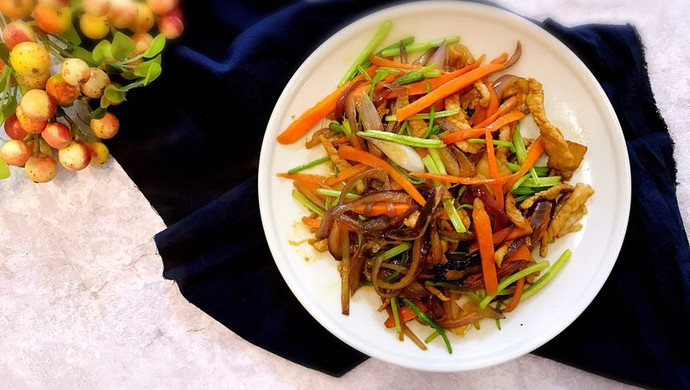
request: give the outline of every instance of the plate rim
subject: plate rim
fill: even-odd
[[[506,8],[479,3],[459,1],[437,0],[433,1],[416,1],[375,9],[344,25],[320,43],[303,61],[287,83],[275,104],[262,141],[258,173],[258,193],[260,213],[265,237],[274,261],[289,289],[309,314],[322,326],[340,340],[366,355],[380,359],[399,366],[425,371],[438,372],[458,372],[488,367],[517,358],[533,351],[555,337],[573,323],[592,302],[601,290],[616,263],[621,250],[629,221],[631,201],[631,175],[627,147],[622,128],[612,104],[598,80],[580,58],[561,41],[537,23]],[[275,226],[266,222],[271,220],[268,216],[270,207],[267,191],[271,177],[267,174],[269,157],[267,150],[271,144],[277,145],[275,139],[280,122],[285,117],[287,109],[285,102],[301,85],[306,79],[304,73],[313,66],[313,58],[318,58],[321,52],[326,52],[351,28],[360,28],[389,13],[403,13],[408,9],[416,9],[420,7],[466,7],[485,12],[501,14],[546,41],[562,55],[569,57],[569,63],[579,68],[579,76],[586,77],[594,91],[605,104],[605,114],[614,120],[615,128],[607,132],[616,140],[614,147],[622,149],[620,153],[626,157],[620,160],[622,170],[625,175],[621,177],[623,186],[620,190],[625,199],[618,199],[622,204],[620,222],[623,228],[613,232],[615,243],[606,247],[613,260],[608,263],[608,267],[599,272],[588,297],[579,301],[580,305],[568,312],[568,318],[545,330],[542,336],[534,338],[522,348],[502,355],[487,362],[458,366],[448,365],[441,367],[426,365],[409,364],[405,361],[378,355],[376,350],[342,337],[327,318],[322,318],[309,303],[306,292],[294,287],[293,278],[285,261],[281,260],[282,253],[278,243],[268,237],[278,236]]]

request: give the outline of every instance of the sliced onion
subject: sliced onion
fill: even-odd
[[[355,94],[354,100],[356,109],[360,116],[364,130],[374,130],[383,131],[383,127],[382,122],[375,105],[371,100],[366,92],[360,91]]]
[[[391,231],[386,233],[386,236],[392,239],[397,240],[407,241],[419,238],[424,234],[436,210],[441,202],[442,196],[444,191],[441,187],[437,187],[432,193],[418,217],[414,227],[410,228],[403,228]]]
[[[541,239],[550,221],[553,208],[553,202],[546,200],[539,200],[533,207],[528,219],[533,230],[533,232],[530,238],[531,244],[530,249],[532,249]]]
[[[521,56],[522,52],[522,49],[520,41],[517,41],[516,48],[513,54],[505,64],[503,69],[507,69],[508,68],[518,61],[518,60]]]
[[[502,76],[495,80],[492,87],[493,87],[496,94],[499,102],[502,100],[505,91],[516,82],[521,78],[511,74],[507,74]]]
[[[433,68],[436,69],[442,70],[445,66],[447,55],[447,47],[445,39],[442,44],[427,61],[428,64],[432,64],[439,61],[439,64]]]
[[[436,48],[430,48],[421,54],[412,64],[415,65],[426,65],[426,62],[427,64],[429,58],[436,52]]]
[[[412,147],[394,142],[390,141],[375,139],[368,139],[372,143],[378,148],[391,160],[397,165],[410,172],[424,172],[425,168],[422,159],[416,151]]]
[[[352,84],[345,89],[340,95],[337,101],[336,106],[334,113],[335,120],[341,123],[343,118],[343,114],[346,105],[347,99],[351,91],[356,87],[364,81],[360,80]]]
[[[318,238],[322,239],[328,237],[331,228],[336,218],[343,213],[361,205],[365,205],[370,203],[377,202],[408,203],[412,202],[411,196],[403,191],[379,191],[357,199],[349,203],[340,204],[329,209],[322,218],[322,221],[315,235]]]

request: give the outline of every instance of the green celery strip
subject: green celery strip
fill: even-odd
[[[432,105],[430,109],[430,115],[428,127],[427,131],[425,133],[423,138],[428,138],[432,132],[434,128],[435,110],[434,106]]]
[[[535,194],[543,189],[545,187],[526,187],[522,186],[510,191],[515,195],[521,196],[524,195],[531,195]]]
[[[318,194],[323,195],[329,197],[340,197],[340,196],[342,192],[340,191],[321,188],[318,188],[314,191]],[[351,199],[355,199],[360,197],[359,195],[352,193],[348,193],[347,195],[346,193],[346,198]]]
[[[329,129],[337,132],[344,133],[344,130],[343,125],[337,122],[331,122],[329,125]]]
[[[399,314],[400,306],[399,308],[397,297],[393,296],[390,301],[391,306],[391,310],[393,314],[395,325],[395,329],[398,334],[402,333],[402,328],[399,316]]]
[[[402,255],[399,264],[404,266],[408,264],[409,258],[409,252],[405,251]],[[394,272],[383,279],[386,282],[390,282],[396,278],[400,273],[399,271]]]
[[[480,308],[483,309],[497,296],[499,292],[503,290],[513,283],[521,278],[548,267],[550,262],[544,260],[543,262],[537,263],[520,271],[505,278],[498,284],[497,294],[489,295],[483,298],[479,305]]]
[[[414,147],[427,148],[441,148],[445,147],[445,143],[441,140],[438,139],[434,140],[402,135],[383,131],[373,130],[368,130],[366,131],[362,131],[357,134],[359,136],[380,139],[398,143]]]
[[[422,180],[414,178],[415,177],[410,176],[408,172],[393,162],[391,160],[391,165],[409,181],[413,184],[417,185],[422,183]]]
[[[435,339],[441,334],[435,330],[424,340],[424,343],[428,344],[429,343]]]
[[[549,176],[545,177],[539,178],[539,182],[536,182],[533,177],[527,180],[522,183],[522,187],[551,187],[557,184],[561,183],[561,176]]]
[[[352,130],[351,128],[348,120],[344,120],[342,125],[344,134],[350,139],[352,138]]]
[[[392,22],[387,19],[379,28],[372,39],[366,46],[364,50],[358,55],[353,63],[337,85],[340,87],[345,83],[354,77],[357,72],[358,67],[365,63],[372,52],[378,47],[388,34],[392,26]],[[397,48],[398,52],[401,49]]]
[[[452,348],[449,340],[444,330],[415,305],[410,300],[406,298],[402,298],[402,302],[414,312],[418,317],[422,321],[428,324],[440,334],[445,344],[449,354],[452,354]]]
[[[429,149],[429,154],[423,158],[423,162],[429,172],[437,174],[446,174],[447,172],[444,166],[437,150],[433,149]],[[444,209],[449,216],[450,221],[457,233],[463,233],[467,231],[455,207],[454,206],[453,199],[444,199],[443,202]]]
[[[526,175],[521,178],[515,183],[511,189],[511,192],[513,192],[517,190],[522,184],[523,183],[531,177],[531,173],[527,173]]]
[[[293,198],[294,198],[300,203],[313,212],[320,216],[324,216],[324,211],[314,204],[308,199],[299,191],[297,189],[293,189],[292,194]]]
[[[509,142],[510,141],[493,140],[493,145],[498,146],[509,147],[511,151],[515,151],[515,147],[514,147],[513,143]],[[469,143],[485,144],[487,140],[483,139],[475,138],[472,138],[465,140]]]
[[[410,53],[428,50],[428,49],[441,46],[445,40],[448,45],[457,43],[461,40],[459,36],[452,36],[446,38],[433,40],[427,42],[413,43],[406,46],[406,52]],[[396,56],[400,54],[400,47],[395,47],[393,48],[389,48],[381,51],[380,54],[383,57],[391,57]]]
[[[523,290],[523,293],[521,299],[522,300],[529,298],[543,288],[562,268],[565,264],[571,257],[572,253],[570,249],[566,249],[560,256],[556,261],[552,267],[548,270],[538,279],[531,285]]]
[[[394,247],[389,249],[381,254],[382,257],[383,255],[383,260],[387,260],[396,256],[408,250],[412,247],[412,243],[402,243]]]
[[[458,114],[460,112],[460,108],[455,108],[453,109],[439,111],[434,113],[434,118],[439,118],[446,117]],[[409,118],[409,120],[416,119],[421,119],[428,120],[432,117],[430,113],[419,113],[421,114],[416,114]],[[392,122],[398,121],[396,115],[390,115],[385,117],[385,121]]]
[[[329,156],[325,156],[320,158],[304,164],[293,168],[287,171],[288,174],[293,174],[310,168],[327,162],[331,160]]]
[[[396,133],[399,135],[403,135],[408,126],[408,121],[404,121],[400,128],[400,130]]]
[[[518,122],[514,130],[513,135],[513,142],[515,146],[514,152],[515,152],[519,165],[523,163],[527,155],[527,151],[525,146],[524,141],[521,135],[520,127],[520,123]],[[531,167],[530,172],[537,182],[539,182],[539,177],[534,167]]]
[[[411,71],[397,78],[394,82],[401,85],[409,84],[411,83],[420,81],[427,77],[439,77],[441,74],[439,70],[433,68],[437,67],[440,62],[435,62],[419,69]]]

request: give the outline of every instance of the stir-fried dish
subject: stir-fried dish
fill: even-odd
[[[453,352],[446,332],[462,334],[485,318],[494,319],[500,329],[500,320],[549,282],[570,257],[570,250],[565,250],[554,263],[534,260],[533,251],[548,257],[549,247],[556,239],[582,228],[580,220],[587,212],[586,201],[595,192],[588,184],[568,182],[581,163],[588,148],[565,139],[561,131],[545,115],[543,86],[537,79],[511,74],[509,68],[519,60],[522,50],[519,41],[512,56],[504,53],[490,60],[484,54],[477,56],[455,36],[420,43],[408,36],[380,50],[392,23],[385,22],[339,83],[336,90],[296,119],[277,139],[284,144],[306,138],[306,148],[323,148],[324,156],[278,175],[294,183],[293,197],[312,213],[301,220],[314,235],[308,242],[320,251],[328,251],[339,263],[342,314],[349,314],[350,298],[361,286],[372,286],[388,316],[384,324],[401,339],[407,336],[421,348],[440,335],[449,352]],[[534,139],[523,135],[519,124],[530,114],[540,131]],[[424,341],[407,326],[413,319],[430,327],[430,333]],[[327,174],[306,173],[311,167],[327,165]]]

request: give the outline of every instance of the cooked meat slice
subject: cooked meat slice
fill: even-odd
[[[479,103],[482,107],[486,107],[488,105],[490,98],[490,92],[487,86],[484,82],[480,81],[478,81],[474,83],[474,88],[479,92],[480,96]]]
[[[561,176],[566,180],[570,179],[573,173],[580,165],[582,161],[587,150],[586,146],[573,142],[567,141],[568,146],[570,150],[573,155],[574,159],[572,166],[567,169],[560,169]]]
[[[509,245],[505,244],[500,247],[494,252],[494,260],[497,266],[500,267],[508,251]]]
[[[560,236],[564,229],[576,223],[581,217],[585,215],[587,211],[584,205],[589,198],[595,193],[592,187],[583,183],[578,183],[574,188],[572,192],[568,198],[561,201],[557,207],[551,222],[548,227],[542,241],[542,249],[546,251],[544,243],[548,243]]]
[[[310,242],[310,243],[317,251],[321,252],[325,252],[328,248],[328,240],[329,239],[325,238],[324,239],[316,241]]]
[[[418,119],[414,119],[408,121],[409,128],[412,129],[412,135],[416,137],[423,137],[426,133],[428,129],[428,125],[424,120]]]
[[[455,145],[462,151],[466,153],[473,154],[474,154],[478,153],[484,149],[484,145],[482,144],[470,143],[466,141],[457,141],[459,142],[455,142]]]
[[[336,166],[340,171],[350,168],[351,164],[345,160],[339,157],[338,152],[334,145],[323,135],[319,137],[319,138],[331,160]]]
[[[464,67],[475,62],[475,59],[468,47],[460,43],[456,43],[458,44],[449,45],[447,49],[447,58],[446,62],[447,66],[452,68],[459,69]]]
[[[472,86],[464,89],[460,92],[460,96],[459,100],[461,108],[465,110],[470,109],[474,109],[481,99],[481,95],[479,91]]]
[[[576,166],[573,169],[574,157],[567,144],[560,130],[549,122],[545,115],[544,102],[544,94],[542,84],[531,78],[528,81],[529,92],[526,98],[526,104],[540,130],[544,143],[545,152],[549,157],[548,166],[554,168],[561,170],[575,170]]]
[[[466,112],[461,108],[459,94],[453,94],[445,99],[444,104],[446,110],[460,108],[460,112],[458,114],[447,117],[446,116],[446,120],[456,127],[462,130],[471,128]]]
[[[420,213],[419,211],[415,211],[406,218],[404,219],[403,224],[408,227],[412,228],[415,226]]]
[[[508,192],[505,199],[505,211],[508,217],[514,225],[518,227],[523,230],[531,232],[532,228],[530,222],[525,218],[517,207],[516,208],[515,200],[511,192]]]
[[[520,208],[525,209],[531,208],[533,204],[539,200],[543,199],[550,200],[556,199],[561,193],[567,193],[573,191],[573,187],[569,184],[565,183],[560,183],[546,190],[538,192],[531,197],[526,199],[520,204]]]
[[[508,156],[510,151],[510,147],[500,146],[495,147],[497,160],[498,160],[504,163],[508,161]],[[499,141],[507,141],[512,142],[510,127],[506,125],[502,127],[499,131]]]

